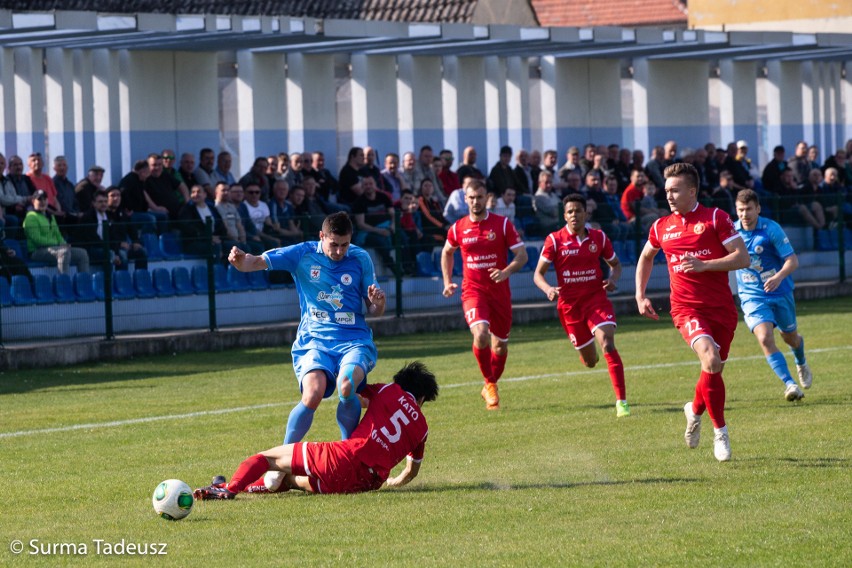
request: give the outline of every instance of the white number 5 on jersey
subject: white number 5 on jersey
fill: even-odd
[[[402,410],[397,410],[390,418],[391,422],[395,429],[392,435],[388,430],[386,426],[383,426],[380,430],[382,434],[386,437],[389,443],[394,443],[398,442],[401,436],[401,431],[402,425],[406,425],[411,422]]]

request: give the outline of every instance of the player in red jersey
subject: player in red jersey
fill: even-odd
[[[525,265],[528,257],[524,245],[512,223],[505,217],[488,212],[486,208],[486,188],[483,181],[470,178],[465,188],[465,201],[469,209],[469,214],[456,222],[449,230],[441,259],[445,297],[451,297],[459,286],[452,281],[455,251],[460,247],[463,264],[462,303],[464,316],[473,336],[473,352],[485,381],[481,394],[489,410],[499,409],[499,396],[496,384],[504,370],[508,351],[508,341],[512,320],[511,294],[508,279]],[[507,250],[515,254],[511,263],[507,263]]]
[[[393,378],[393,384],[370,384],[359,394],[369,402],[367,411],[349,439],[335,442],[309,443],[301,442],[279,446],[255,455],[242,462],[228,483],[220,483],[194,490],[196,499],[232,499],[268,471],[279,471],[285,474],[283,479],[285,491],[291,488],[316,493],[356,493],[378,489],[387,481],[388,486],[395,487],[407,484],[418,474],[423,457],[428,428],[421,409],[424,402],[435,400],[438,394],[438,386],[434,375],[421,363],[416,361],[405,365]],[[405,469],[396,477],[388,479],[391,469],[408,456]]]
[[[614,252],[611,242],[601,230],[586,228],[586,200],[581,194],[569,194],[563,201],[566,227],[547,235],[534,276],[534,284],[546,294],[549,301],[557,300],[557,311],[562,325],[585,366],[593,369],[599,360],[595,339],[600,345],[606,360],[611,381],[616,397],[616,417],[630,416],[630,410],[626,400],[623,364],[614,342],[616,321],[613,307],[605,292],[614,290],[622,270],[621,263]],[[551,286],[544,277],[552,263],[557,275],[557,286]],[[610,278],[604,279],[600,263],[601,257],[611,268]]]
[[[697,202],[698,174],[693,165],[677,163],[665,168],[665,191],[672,214],[657,220],[651,227],[648,240],[639,259],[636,272],[636,299],[640,314],[655,320],[659,318],[645,292],[652,269],[654,257],[661,248],[666,256],[670,278],[672,317],[675,326],[697,355],[701,364],[701,373],[696,385],[694,399],[684,407],[687,424],[685,439],[690,448],[698,447],[701,416],[706,409],[714,426],[714,455],[720,461],[729,461],[731,454],[728,432],[724,417],[725,389],[722,372],[736,328],[738,316],[728,281],[728,272],[749,266],[750,260],[744,243],[728,215],[719,209],[704,207]]]

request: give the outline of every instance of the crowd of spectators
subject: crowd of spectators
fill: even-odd
[[[344,210],[353,216],[354,243],[373,249],[389,270],[414,274],[416,254],[443,244],[448,226],[468,213],[462,189],[467,178],[483,179],[488,186],[488,210],[509,217],[527,238],[541,238],[562,225],[562,200],[569,194],[580,193],[586,200],[592,226],[602,229],[615,241],[641,237],[656,219],[668,213],[662,171],[674,161],[693,163],[700,175],[700,201],[733,214],[736,193],[748,187],[759,194],[764,213],[786,224],[799,224],[818,229],[832,228],[839,220],[852,221],[852,139],[821,163],[819,149],[801,140],[789,159],[784,146],[775,146],[772,159],[760,173],[750,157],[747,143],[741,140],[720,148],[710,142],[700,149],[679,149],[676,141],[652,148],[647,162],[643,150],[590,144],[569,147],[560,166],[558,152],[501,147],[498,161],[491,167],[478,163],[477,148],[465,147],[458,168],[452,150],[423,146],[418,152],[386,153],[382,159],[374,147],[352,147],[337,175],[327,169],[323,152],[285,153],[256,157],[250,170],[238,178],[232,171],[232,154],[205,148],[196,154],[165,149],[138,161],[116,185],[104,185],[104,169],[94,164],[79,182],[68,180],[68,162],[62,155],[53,159],[53,177],[47,175],[41,153],[30,154],[26,174],[21,156],[0,157],[0,270],[6,276],[28,272],[24,261],[1,239],[26,241],[26,253],[30,260],[56,266],[60,273],[110,264],[116,269],[144,268],[148,260],[142,235],[172,233],[185,254],[202,256],[211,252],[223,262],[232,245],[254,253],[316,237],[325,215]],[[402,258],[391,254],[398,245]]]

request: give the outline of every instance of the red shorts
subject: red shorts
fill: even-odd
[[[501,341],[508,341],[512,323],[512,310],[511,297],[500,297],[472,296],[462,299],[463,312],[467,323],[469,327],[482,323],[488,324],[492,335]]]
[[[615,313],[612,305],[607,296],[603,294],[586,301],[580,301],[572,305],[562,304],[557,304],[557,310],[560,321],[573,346],[578,350],[583,348],[594,340],[594,330],[601,326],[608,325],[616,325]]]
[[[373,470],[354,458],[348,448],[340,442],[295,442],[291,464],[291,470],[294,475],[308,477],[310,485],[314,492],[327,494],[338,493],[358,493],[377,489],[381,487],[385,480],[373,472]]]
[[[692,310],[672,311],[672,317],[674,324],[686,342],[692,347],[695,341],[702,337],[709,337],[717,346],[721,360],[724,364],[728,357],[730,346],[733,340],[738,321],[736,310],[719,309],[714,312]]]

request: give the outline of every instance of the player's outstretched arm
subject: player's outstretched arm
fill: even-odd
[[[405,485],[415,478],[419,471],[421,463],[413,460],[409,457],[406,461],[406,467],[397,477],[389,478],[386,482],[387,487],[400,487]]]
[[[383,290],[374,284],[373,284],[368,287],[368,296],[367,300],[368,304],[368,310],[371,315],[378,317],[384,314],[386,306],[386,296]]]
[[[454,258],[455,248],[448,243],[445,243],[441,256],[441,265],[444,287],[442,294],[446,297],[451,297],[454,293],[458,286],[452,280],[452,275],[454,263]]]
[[[549,263],[541,257],[539,260],[533,276],[534,283],[547,297],[549,301],[554,301],[558,296],[560,287],[551,286],[545,278],[545,276],[549,268]]]
[[[261,270],[265,270],[267,266],[265,259],[261,256],[257,256],[246,253],[237,247],[235,245],[229,254],[228,259],[231,264],[240,271],[245,272],[251,272]]]
[[[610,274],[609,278],[604,280],[603,287],[606,291],[612,291],[616,289],[618,280],[619,280],[622,272],[622,265],[616,255],[610,260],[606,261],[610,268]]]
[[[658,321],[659,317],[653,308],[651,301],[645,295],[648,283],[653,267],[653,260],[658,250],[647,242],[637,262],[635,279],[636,287],[636,298],[638,310],[641,315]]]

